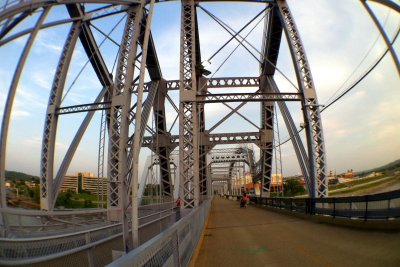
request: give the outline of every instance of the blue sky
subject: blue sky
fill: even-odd
[[[378,166],[400,158],[400,142],[398,138],[400,131],[400,89],[400,80],[389,53],[377,68],[351,92],[329,109],[322,113],[328,164],[328,170],[344,171],[348,169],[363,170]],[[348,88],[382,53],[385,46],[381,38],[373,45],[378,36],[378,31],[358,0],[312,0],[288,1],[300,32],[311,68],[320,104],[326,104],[335,93]],[[19,85],[9,133],[6,169],[26,172],[39,175],[41,139],[46,107],[55,69],[69,26],[63,25],[41,31],[32,50]],[[180,2],[156,4],[152,27],[152,31],[164,79],[179,79]],[[88,59],[79,43],[74,54],[65,90],[74,84],[62,104],[66,106],[93,102],[101,86],[89,64],[77,79],[76,76]],[[214,77],[245,76],[258,76],[258,64],[241,46],[216,73],[221,64],[238,43],[232,42],[213,59],[208,67]],[[100,114],[97,113],[87,131],[68,172],[83,171],[97,172],[97,149]],[[259,4],[219,3],[209,3],[201,5],[237,30],[264,8]],[[16,64],[27,38],[22,37],[0,48],[0,115],[3,114],[5,100]],[[208,59],[230,36],[215,22],[202,11],[198,9],[202,60]],[[73,114],[60,117],[56,151],[56,167],[60,163],[84,115]],[[400,15],[377,4],[370,3],[371,7],[385,25],[388,34],[391,38],[400,25]],[[291,143],[282,146],[283,167],[284,175],[298,174],[299,168]],[[294,83],[295,77],[285,38],[283,38],[277,67]],[[237,116],[233,117],[215,130],[215,132],[255,131],[255,128]],[[210,127],[228,112],[227,108],[219,104],[206,105],[206,127]],[[118,47],[107,40],[101,48],[105,61],[111,71]],[[123,15],[118,15],[92,23],[106,32],[110,32]],[[253,103],[240,110],[255,123],[259,125],[259,104]],[[262,21],[249,36],[247,40],[261,50]],[[67,16],[63,6],[53,9],[46,21],[54,21]],[[297,126],[303,121],[298,103],[288,103]],[[275,78],[282,91],[294,92],[293,88],[281,75],[277,74]],[[115,29],[109,37],[120,43],[123,21]],[[167,122],[170,126],[176,114],[169,104],[167,110]],[[31,26],[37,15],[20,25],[18,30]],[[288,135],[280,118],[281,138]],[[100,42],[104,37],[93,28],[96,39]],[[150,152],[143,150],[141,163]],[[400,45],[398,40],[394,46],[397,52]],[[179,99],[175,91],[170,97]],[[179,129],[175,126],[172,133],[177,134]]]

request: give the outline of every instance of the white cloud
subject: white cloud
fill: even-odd
[[[375,162],[397,158],[400,145],[397,137],[400,130],[400,106],[397,102],[400,96],[396,91],[399,87],[399,80],[390,57],[386,56],[380,65],[361,83],[322,115],[329,165],[336,169],[347,168],[367,168]],[[354,70],[365,55],[377,36],[378,32],[358,1],[338,0],[310,0],[296,1],[290,0],[289,3],[301,35],[313,75],[320,104],[325,104]],[[19,128],[15,131],[31,131],[30,127],[41,128],[55,69],[69,27],[57,28],[41,31],[35,44],[21,80],[14,107],[13,119],[29,118],[31,123],[27,129]],[[168,3],[157,5],[152,32],[163,74],[166,79],[179,79],[180,55],[180,3]],[[237,30],[262,9],[261,5],[254,4],[200,3]],[[200,40],[203,60],[208,58],[231,37],[199,9]],[[241,47],[218,72],[216,76],[253,76],[258,74],[258,63]],[[99,81],[89,65],[88,70],[79,78],[63,104],[77,104],[91,102],[99,87]],[[384,45],[380,40],[360,67],[342,88],[346,88],[362,74],[382,52]],[[278,62],[278,66],[292,81],[296,81],[289,51],[286,44],[282,44]],[[78,43],[72,62],[66,85],[68,87],[86,60],[86,55]],[[206,105],[206,124],[211,127],[230,110],[220,105]],[[246,122],[234,115],[233,118],[223,123],[216,131],[222,132],[237,131],[253,127]],[[10,80],[9,68],[6,63],[0,63],[0,114],[2,111],[6,96],[6,81]],[[289,174],[298,172],[295,155],[290,145],[286,145],[282,151]],[[210,71],[215,71],[236,45],[238,41],[233,41],[211,61]],[[247,105],[240,111],[258,125],[259,115],[258,105]],[[60,131],[57,142],[58,151],[65,151],[72,134]],[[296,125],[303,121],[300,105],[297,103],[288,105]],[[282,92],[296,90],[278,73],[275,78]],[[23,145],[38,148],[40,154],[41,137],[24,138]],[[110,62],[110,70],[115,57],[115,51],[105,47],[101,49],[106,62]],[[387,25],[390,35],[398,26],[398,15],[390,14]],[[261,26],[249,38],[250,42],[260,49],[261,37]],[[172,108],[168,106],[167,111],[168,128],[177,114]],[[375,7],[381,19],[385,19],[387,10]],[[172,96],[178,106],[179,98],[177,93]],[[167,12],[169,5],[176,6],[173,12]],[[113,38],[120,41],[120,36],[114,33]],[[69,120],[64,126],[69,127]],[[22,43],[23,38],[17,41]]]
[[[44,73],[40,71],[34,71],[32,74],[32,79],[35,84],[41,87],[49,90],[50,88],[51,90],[53,80],[52,76]]]

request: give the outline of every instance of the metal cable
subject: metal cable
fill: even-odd
[[[389,52],[389,48],[387,48],[382,55],[378,58],[376,62],[370,66],[364,74],[358,78],[356,82],[355,82],[347,89],[330,103],[325,106],[325,107],[321,109],[321,113],[328,108],[338,101],[353,89],[365,78],[372,72],[383,59],[388,52]],[[393,45],[397,38],[400,32],[400,28],[399,27],[396,34],[391,43]],[[283,142],[278,145],[280,146],[286,143],[292,139],[289,137]],[[299,134],[304,128],[297,130],[297,134]]]
[[[240,44],[245,47],[243,43],[243,41],[249,45],[252,48],[260,55],[261,59],[266,61],[270,64],[292,85],[297,91],[300,91],[298,87],[282,72],[279,68],[264,55],[255,47],[238,33],[237,36],[243,39],[244,39]],[[236,33],[229,25],[225,23],[214,15],[218,20],[233,32]],[[233,34],[229,31],[227,29],[227,32],[233,36]],[[248,51],[249,51],[247,48],[245,49]],[[257,60],[259,62],[260,62],[258,58]]]
[[[92,54],[83,66],[71,84],[62,98],[60,104],[62,104],[68,94],[71,90],[72,88],[75,84],[77,80],[83,72],[86,67],[90,61],[90,59],[94,56],[94,52],[92,52]],[[116,28],[122,21],[126,16],[126,13],[116,24],[111,30],[108,35],[109,36]],[[104,43],[107,38],[105,37],[99,45],[98,48],[100,48]]]

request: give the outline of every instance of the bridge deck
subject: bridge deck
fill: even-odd
[[[387,232],[370,230],[362,230],[317,223],[265,210],[257,207],[239,208],[239,202],[215,197],[211,208],[209,220],[204,233],[203,240],[198,250],[198,254],[191,263],[192,266],[326,266],[400,266],[400,232],[396,231]]]

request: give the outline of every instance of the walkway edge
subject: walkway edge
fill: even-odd
[[[190,267],[194,267],[200,252],[204,238],[206,228],[207,228],[209,220],[212,207],[213,203],[213,200],[211,200],[211,206],[209,212],[205,221],[205,223],[199,239],[197,243],[195,251],[193,253],[188,266]]]

